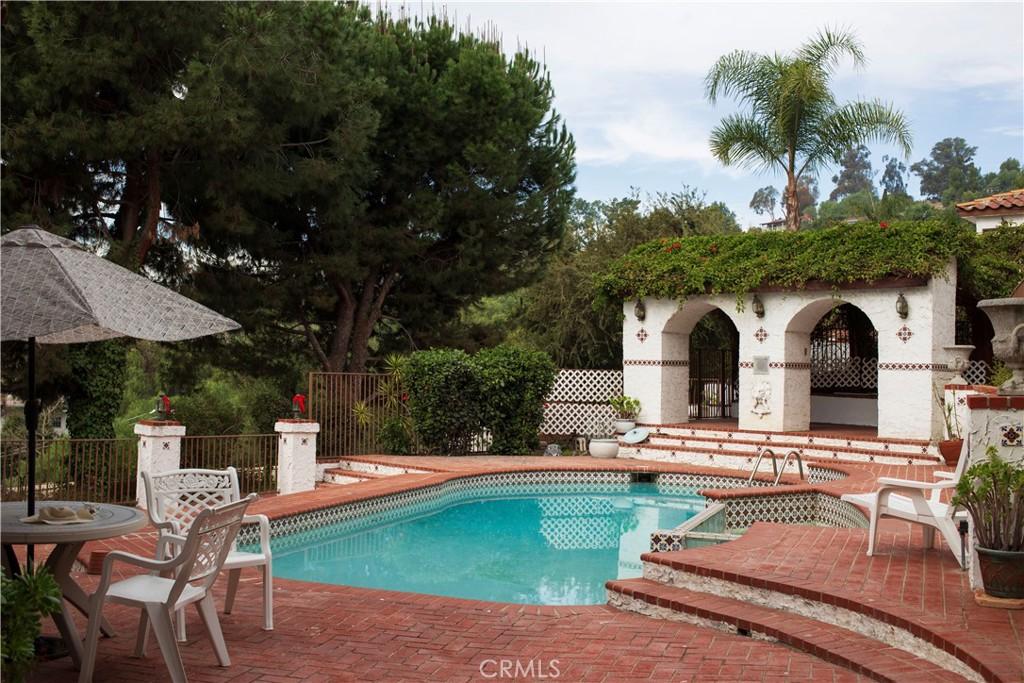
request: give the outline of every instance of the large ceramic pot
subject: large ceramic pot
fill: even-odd
[[[938,447],[941,454],[944,458],[947,465],[955,467],[958,463],[963,443],[963,439],[947,439],[939,442]]]
[[[1016,599],[1024,599],[1024,552],[1003,551],[976,547],[985,592],[993,597]]]
[[[636,424],[634,420],[618,418],[614,420],[614,427],[617,434],[624,434],[635,428]]]
[[[977,307],[984,311],[992,322],[994,333],[992,340],[993,353],[996,358],[1004,362],[1014,375],[997,389],[1000,395],[1024,395],[1024,297],[1011,298],[982,300]]]
[[[619,447],[617,438],[592,438],[589,442],[588,450],[590,455],[595,458],[614,458],[618,455]]]

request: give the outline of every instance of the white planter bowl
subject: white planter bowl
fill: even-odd
[[[588,450],[591,457],[598,458],[615,458],[619,450],[618,439],[591,439],[589,442]]]
[[[635,421],[627,419],[615,419],[614,422],[615,431],[619,434],[624,434],[635,428],[636,424]]]

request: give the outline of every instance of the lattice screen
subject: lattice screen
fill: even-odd
[[[977,385],[986,384],[991,376],[991,369],[988,363],[984,361],[974,360],[976,361],[970,361],[968,366],[962,374],[969,384],[973,384]]]
[[[623,373],[619,370],[596,370],[562,369],[558,374],[555,384],[545,403],[544,417],[541,432],[548,435],[583,435],[596,433],[610,428],[614,414],[607,401],[612,397],[623,393]]]
[[[877,388],[877,359],[856,357],[843,359],[823,358],[813,360],[811,370],[811,382],[812,388],[834,388],[838,387],[862,389],[872,389]]]

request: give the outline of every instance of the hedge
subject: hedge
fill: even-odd
[[[531,451],[537,447],[540,426],[543,420],[543,404],[554,383],[557,370],[551,358],[543,352],[530,351],[506,345],[478,351],[473,358],[481,390],[481,416],[492,437],[490,452],[497,454],[519,454]]]

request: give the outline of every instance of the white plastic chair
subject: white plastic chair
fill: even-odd
[[[195,604],[210,637],[219,665],[227,667],[230,661],[210,590],[231,548],[248,506],[257,497],[252,494],[245,499],[202,511],[195,519],[177,554],[171,559],[151,559],[120,551],[111,552],[105,557],[100,581],[96,591],[89,597],[89,617],[79,683],[89,683],[93,677],[104,604],[108,601],[140,608],[141,612],[136,647],[136,656],[145,656],[150,623],[174,683],[187,683],[187,678],[175,638],[171,614],[191,604]],[[152,572],[110,583],[116,562],[136,565]]]
[[[174,552],[173,547],[179,546],[199,513],[208,508],[239,500],[240,494],[237,471],[233,466],[223,470],[183,469],[157,474],[143,472],[150,521],[159,530],[157,557],[168,557]],[[224,608],[224,614],[231,614],[242,569],[249,567],[260,567],[263,581],[263,630],[273,630],[273,585],[269,519],[264,515],[245,515],[243,524],[258,523],[260,530],[260,552],[256,553],[238,551],[233,543],[223,567],[228,573],[228,585]],[[177,621],[178,640],[186,641],[185,620],[181,617]]]
[[[935,542],[935,531],[938,530],[954,554],[958,563],[962,564],[962,539],[957,527],[960,520],[967,518],[966,512],[958,510],[941,500],[943,491],[955,488],[961,477],[970,459],[970,443],[965,439],[956,468],[953,473],[942,471],[934,472],[934,477],[940,481],[928,482],[885,477],[878,478],[879,489],[875,492],[843,495],[840,499],[865,507],[869,512],[869,538],[867,556],[873,556],[878,522],[883,517],[896,518],[922,525],[925,547],[933,549]]]

